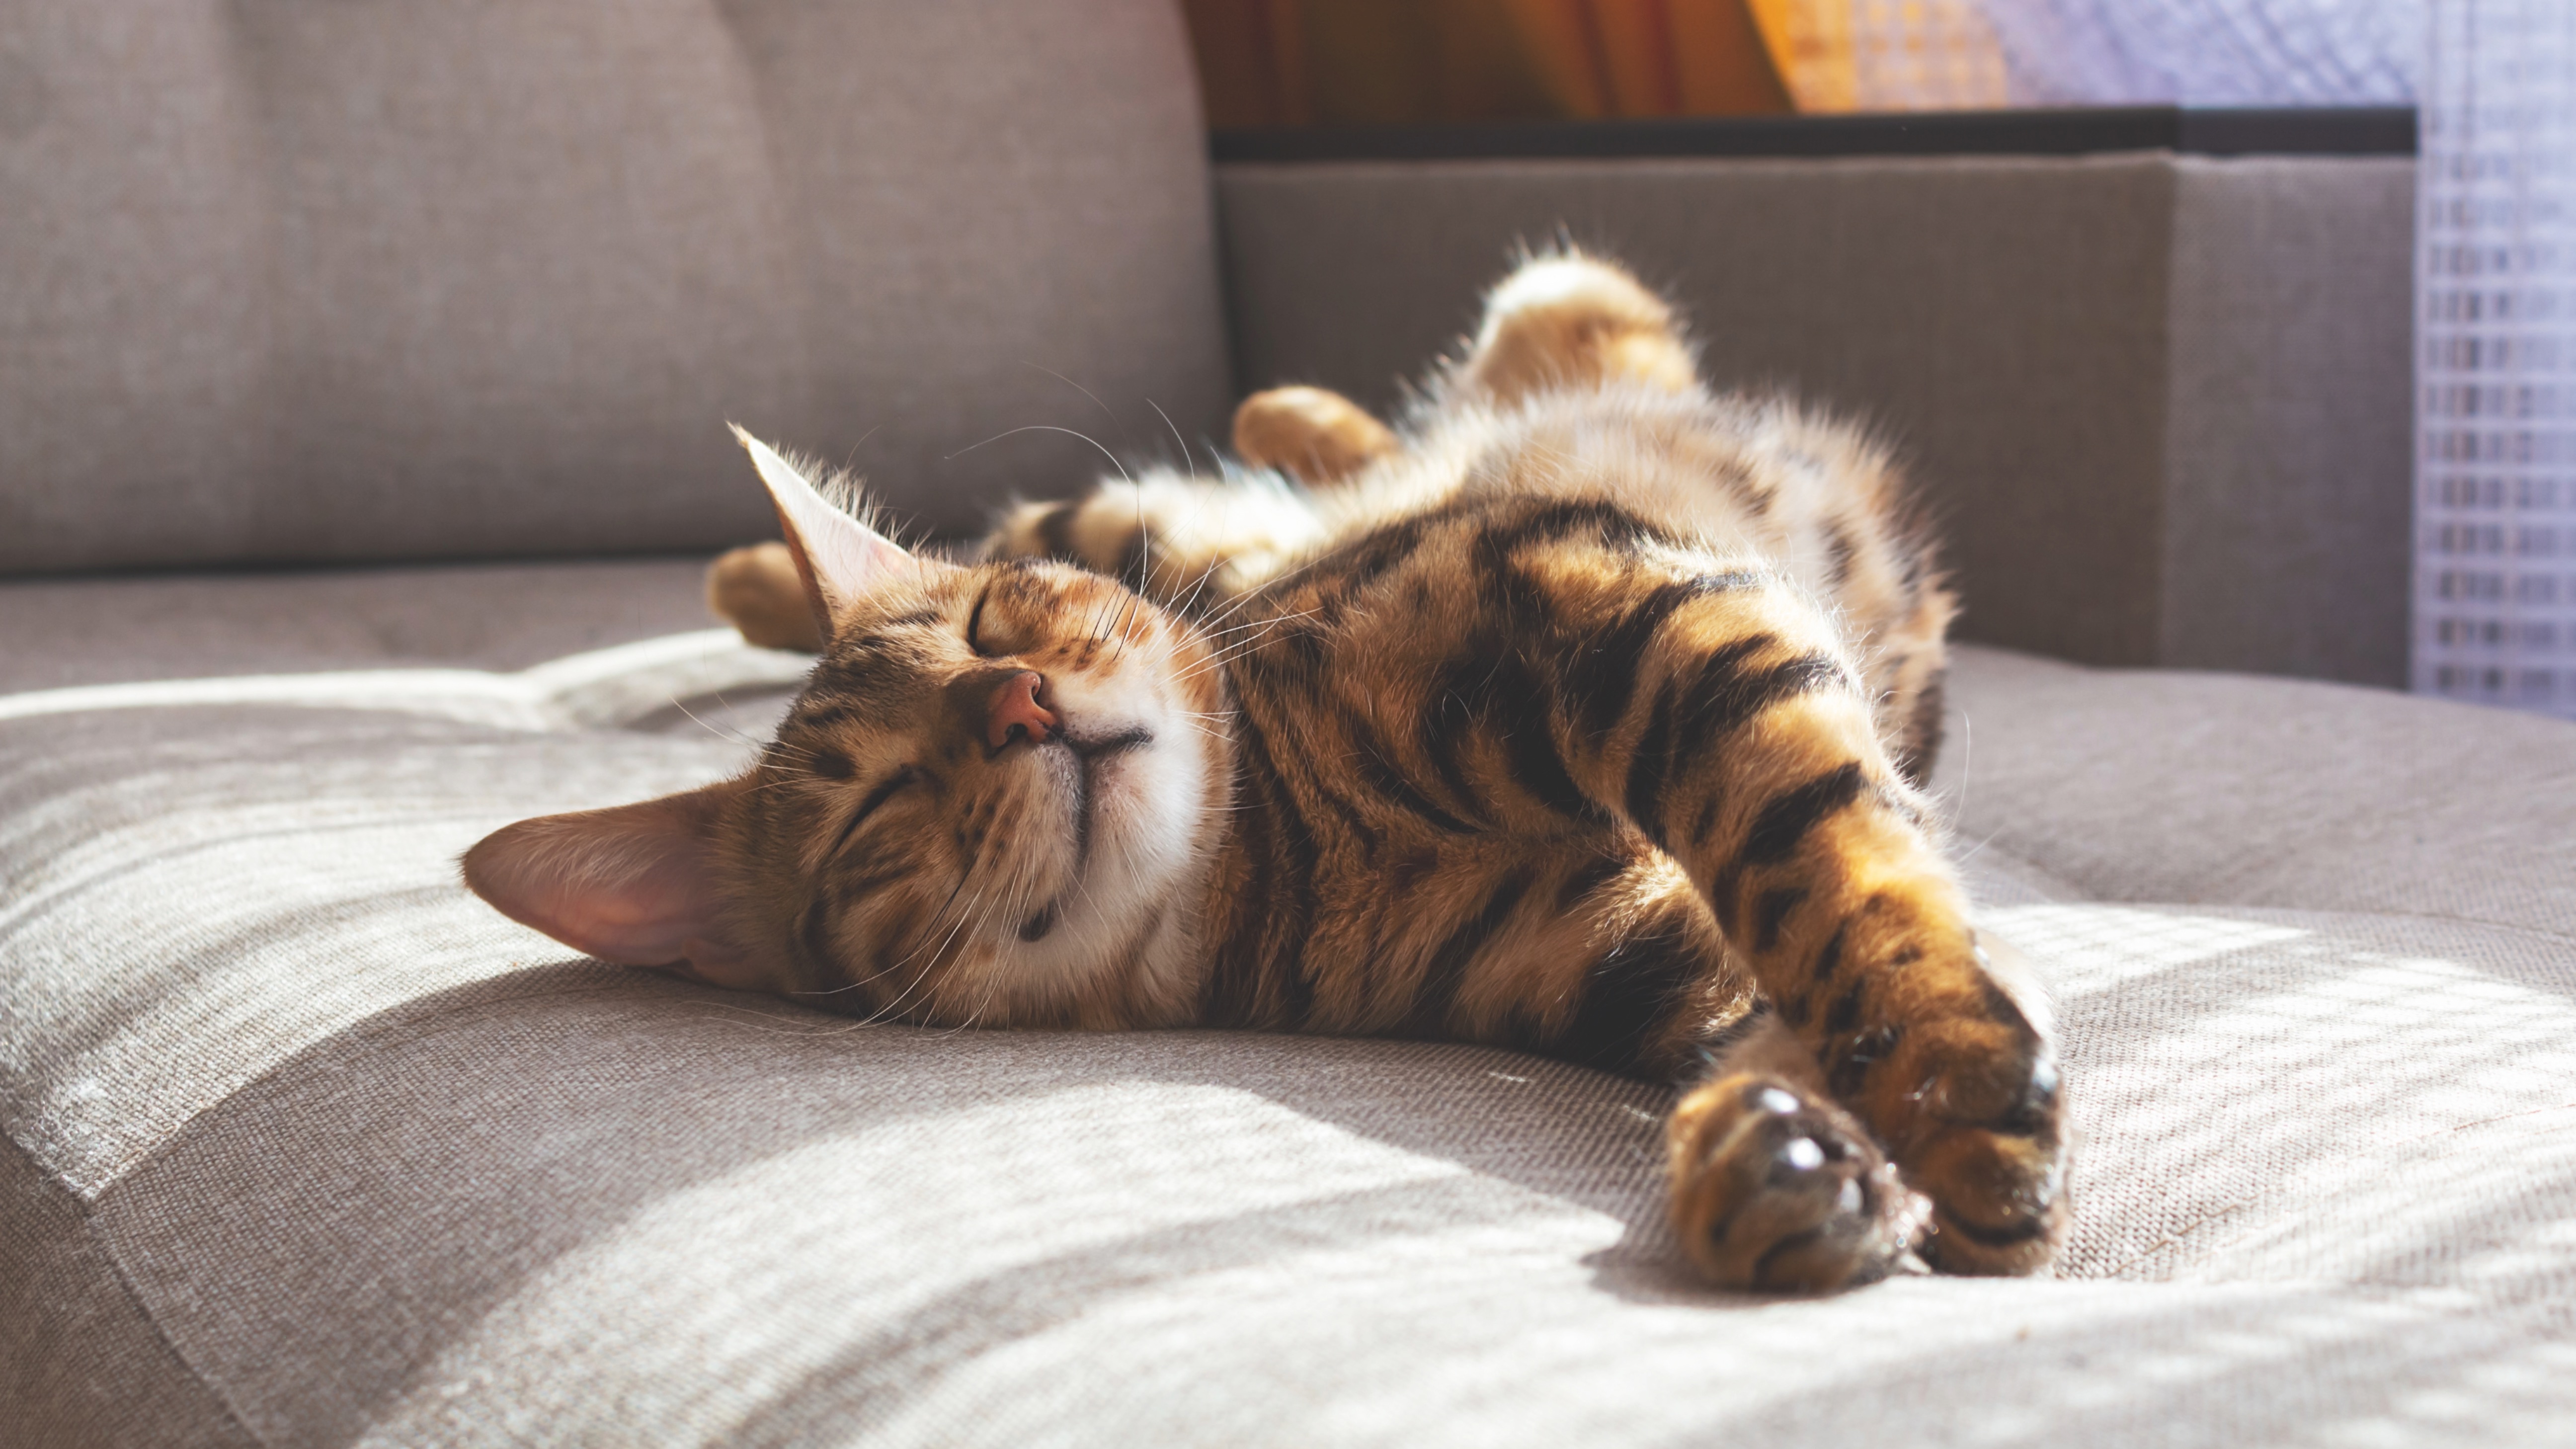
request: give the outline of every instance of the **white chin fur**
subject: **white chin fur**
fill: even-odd
[[[1187,719],[1152,709],[1118,713],[1153,733],[1149,745],[1098,758],[1091,767],[1090,840],[1080,872],[1058,902],[1054,927],[1036,942],[1012,940],[1005,954],[1012,976],[1040,990],[1067,988],[1100,971],[1124,972],[1139,963],[1117,957],[1147,944],[1138,939],[1159,915],[1168,918],[1189,881],[1200,837],[1208,752],[1205,740]],[[1077,711],[1072,719],[1118,717]]]

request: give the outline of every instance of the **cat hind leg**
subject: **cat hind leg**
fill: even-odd
[[[1482,322],[1465,358],[1455,366],[1452,381],[1508,407],[1530,393],[1553,388],[1596,388],[1619,380],[1681,393],[1699,385],[1694,358],[1671,308],[1624,269],[1575,250],[1539,256],[1524,263],[1488,295]]]

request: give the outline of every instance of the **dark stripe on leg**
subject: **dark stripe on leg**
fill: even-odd
[[[1468,968],[1488,940],[1499,930],[1528,890],[1535,872],[1526,866],[1503,877],[1479,911],[1459,922],[1432,953],[1416,990],[1414,1004],[1397,1031],[1400,1035],[1419,1037],[1441,1036],[1451,1015]]]
[[[1631,700],[1646,650],[1673,613],[1695,598],[1757,584],[1759,575],[1741,571],[1666,582],[1655,587],[1621,619],[1597,636],[1564,670],[1563,695],[1582,702],[1582,727],[1593,736],[1609,731],[1624,714]]]
[[[1828,1038],[1837,1038],[1854,1030],[1858,1024],[1864,992],[1869,978],[1865,972],[1856,975],[1835,998],[1826,1011],[1820,1028]],[[1810,986],[1821,986],[1826,984],[1820,980]]]
[[[1643,1046],[1655,1028],[1662,1026],[1688,987],[1716,966],[1676,924],[1665,934],[1631,938],[1617,944],[1586,971],[1583,994],[1574,1019],[1557,1039],[1556,1052],[1568,1059],[1605,1070],[1633,1074],[1641,1072]]]
[[[1676,700],[1675,682],[1668,679],[1655,697],[1648,725],[1632,753],[1623,798],[1631,821],[1650,838],[1662,843],[1661,797],[1665,779],[1671,765],[1671,746]]]
[[[1465,660],[1454,662],[1435,678],[1416,744],[1450,794],[1468,813],[1482,813],[1483,800],[1467,774],[1461,752],[1481,716],[1495,666],[1488,657],[1485,661]]]
[[[1861,793],[1868,782],[1860,762],[1851,760],[1834,770],[1789,789],[1764,804],[1748,832],[1736,864],[1757,867],[1777,864],[1788,859],[1820,822],[1850,805]]]
[[[1758,952],[1771,950],[1776,946],[1787,915],[1810,894],[1805,887],[1781,887],[1764,892],[1757,902],[1754,921],[1755,937],[1754,949]]]
[[[1808,978],[1797,990],[1783,994],[1776,999],[1784,1020],[1794,1027],[1803,1027],[1811,1017],[1811,1008],[1808,996],[1819,984],[1830,981],[1838,971],[1848,925],[1847,921],[1838,927],[1825,944],[1808,974]]]
[[[1313,990],[1305,975],[1303,953],[1316,905],[1314,874],[1319,853],[1310,829],[1287,790],[1250,708],[1240,711],[1235,724],[1247,775],[1261,799],[1253,813],[1266,816],[1269,857],[1260,870],[1271,890],[1272,910],[1248,910],[1240,917],[1228,953],[1238,970],[1250,968],[1255,979],[1249,989],[1257,1015],[1248,1024],[1294,1029],[1303,1025],[1311,1011]]]
[[[1711,743],[1729,734],[1773,704],[1849,681],[1839,660],[1827,652],[1813,652],[1766,669],[1746,670],[1739,667],[1748,640],[1713,653],[1688,697],[1682,715],[1683,739],[1695,745]]]
[[[1608,825],[1608,815],[1586,796],[1571,775],[1557,749],[1547,715],[1549,697],[1531,672],[1516,660],[1507,663],[1493,690],[1499,727],[1503,733],[1507,767],[1515,784],[1559,815],[1593,824]]]
[[[1945,719],[1945,692],[1946,668],[1934,671],[1918,692],[1904,727],[1905,736],[1896,752],[1896,767],[1908,783],[1919,788],[1927,783],[1942,741]]]
[[[1624,550],[1663,536],[1623,506],[1602,499],[1548,499],[1537,502],[1514,518],[1488,526],[1477,540],[1477,553],[1490,567],[1504,563],[1523,546],[1540,541],[1555,542],[1580,532],[1591,532],[1613,547]]]

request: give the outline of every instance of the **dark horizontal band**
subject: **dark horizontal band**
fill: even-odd
[[[1810,116],[1778,116],[1241,128],[1212,131],[1209,150],[1215,162],[1287,162],[1578,158],[2061,155],[2158,150],[2200,155],[2411,155],[2416,151],[2417,117],[2412,107],[2268,109],[2211,109],[2158,106]]]

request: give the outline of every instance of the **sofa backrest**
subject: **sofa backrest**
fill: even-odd
[[[1159,0],[648,0],[608,7],[577,0],[81,0],[0,0],[0,572],[716,548],[765,533],[768,507],[724,429],[728,419],[863,471],[888,502],[933,529],[967,529],[1011,491],[1063,489],[1103,465],[1068,427],[1130,450],[1171,443],[1149,397],[1194,441],[1220,426],[1228,387],[1197,103],[1176,7]]]

